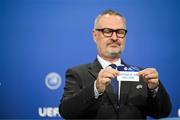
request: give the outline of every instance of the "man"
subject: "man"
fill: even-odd
[[[159,80],[157,70],[154,68],[150,68],[142,69],[134,66],[128,65],[123,62],[121,58],[121,54],[125,46],[125,37],[127,32],[126,27],[126,22],[124,17],[120,14],[115,11],[107,10],[102,13],[96,18],[93,33],[93,37],[97,47],[98,54],[96,60],[92,63],[78,66],[67,70],[66,75],[66,82],[63,95],[59,109],[61,116],[67,119],[129,119],[133,118],[140,119],[146,119],[147,116],[150,116],[154,118],[158,118],[167,117],[171,110],[171,103],[168,94]],[[117,98],[117,94],[114,90],[115,86],[113,85],[118,75],[120,76],[121,74],[118,70],[114,69],[117,66],[127,66],[127,68],[134,68],[139,69],[138,75],[140,76],[139,82],[122,81],[120,86],[118,87],[120,94]]]

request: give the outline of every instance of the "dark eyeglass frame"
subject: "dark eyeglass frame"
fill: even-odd
[[[100,29],[96,29],[94,30],[102,32],[105,37],[112,37],[113,33],[115,32],[117,37],[120,38],[124,38],[126,36],[127,32],[127,30],[125,29],[116,29],[106,28],[102,28]],[[122,32],[124,32],[124,34],[119,34]],[[119,31],[120,33],[118,33]],[[110,33],[107,33],[108,32]]]

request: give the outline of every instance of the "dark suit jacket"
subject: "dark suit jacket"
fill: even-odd
[[[148,89],[146,84],[141,77],[139,82],[121,82],[121,98],[118,104],[116,97],[112,91],[112,87],[113,86],[109,85],[103,94],[97,99],[95,99],[94,90],[94,82],[96,79],[99,72],[102,68],[100,64],[97,59],[92,63],[83,65],[67,70],[66,75],[66,82],[63,96],[61,100],[61,103],[59,107],[59,111],[62,117],[66,119],[122,119],[131,119],[129,118],[145,119],[147,115],[152,116],[150,117],[156,118],[167,117],[171,110],[171,103],[168,94],[160,82],[158,92],[155,97],[152,97],[151,93]],[[141,87],[137,87],[139,84]],[[124,65],[128,66],[127,64]]]

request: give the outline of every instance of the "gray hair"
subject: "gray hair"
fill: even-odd
[[[122,18],[123,18],[125,25],[125,29],[126,27],[126,21],[124,16],[118,12],[117,12],[113,10],[110,9],[106,10],[99,14],[96,18],[94,22],[94,28],[98,27],[97,26],[97,24],[102,16],[107,15],[116,15]]]

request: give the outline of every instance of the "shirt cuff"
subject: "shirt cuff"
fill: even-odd
[[[104,93],[99,93],[96,87],[96,80],[94,83],[94,91],[95,99],[98,99],[99,96],[103,94]]]

